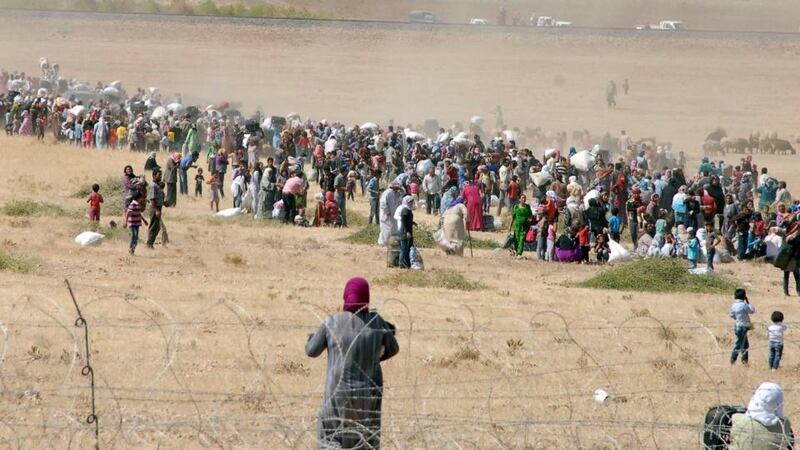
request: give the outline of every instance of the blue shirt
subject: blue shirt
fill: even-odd
[[[750,320],[749,315],[755,312],[755,310],[753,306],[743,300],[736,299],[731,307],[730,313],[730,317],[734,319],[736,327],[749,327],[751,323]]]
[[[687,259],[691,261],[698,261],[700,252],[700,245],[698,237],[694,237],[689,240],[687,247]]]
[[[367,185],[367,190],[369,194],[370,199],[379,199],[379,182],[377,177],[372,177],[369,181]]]
[[[622,219],[618,216],[612,216],[609,220],[609,227],[611,232],[615,233],[619,233],[621,228],[622,223]]]
[[[183,157],[180,162],[180,168],[183,170],[188,170],[189,166],[193,164],[194,160],[193,162],[192,155],[190,154]]]

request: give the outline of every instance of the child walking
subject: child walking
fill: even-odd
[[[609,233],[611,239],[618,243],[620,242],[621,234],[624,229],[624,222],[619,215],[619,208],[612,208],[611,214],[613,215],[608,220],[609,226]]]
[[[584,225],[576,234],[578,238],[581,254],[581,263],[589,263],[590,248],[590,242],[589,229],[588,225]]]
[[[99,193],[100,187],[97,183],[92,185],[92,190],[87,201],[89,205],[89,209],[88,216],[90,223],[98,223],[100,220],[100,215],[101,205],[104,201],[102,195]]]
[[[210,207],[212,211],[219,212],[220,190],[221,182],[219,174],[217,170],[213,170],[211,176],[207,182],[210,187]]]
[[[149,225],[142,215],[142,209],[141,202],[144,202],[142,192],[137,192],[133,195],[133,199],[127,209],[123,226],[129,228],[131,235],[129,250],[129,254],[133,255],[138,244],[139,230],[142,224]]]
[[[735,341],[731,357],[731,365],[735,364],[738,356],[741,355],[741,361],[743,365],[747,365],[749,360],[748,356],[749,346],[748,333],[752,327],[750,319],[750,314],[756,313],[754,307],[750,304],[744,289],[736,289],[735,294],[735,299],[730,309],[730,317],[735,320],[734,335],[735,333]]]
[[[772,371],[776,371],[779,367],[780,361],[782,357],[783,348],[784,334],[786,327],[783,323],[784,317],[783,313],[779,311],[774,311],[771,316],[772,324],[767,327],[767,334],[769,341],[769,366]]]
[[[548,223],[547,228],[546,253],[546,261],[554,261],[554,249],[556,234],[556,227],[554,223]]]
[[[707,271],[714,271],[713,261],[716,253],[716,249],[718,245],[722,242],[720,237],[716,231],[715,232],[713,221],[705,223],[706,229],[706,241],[707,263]]]
[[[195,179],[195,197],[202,197],[203,193],[203,184],[205,181],[203,174],[203,169],[198,167],[197,172]]]

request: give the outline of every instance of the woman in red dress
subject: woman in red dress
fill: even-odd
[[[483,205],[480,190],[470,181],[464,183],[463,187],[462,196],[466,202],[468,213],[470,219],[468,224],[467,229],[471,231],[481,231],[483,226]]]

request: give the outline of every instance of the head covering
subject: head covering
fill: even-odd
[[[403,197],[400,206],[396,209],[393,217],[396,220],[398,229],[402,228],[402,219],[401,214],[406,210],[412,210],[413,208],[414,199],[411,195],[407,195]]]
[[[361,310],[366,309],[369,304],[370,294],[368,281],[360,277],[354,277],[347,281],[343,293],[343,310],[354,314]]]
[[[455,198],[447,205],[446,209],[449,209],[454,207],[459,204],[464,204],[465,202],[464,198],[459,196],[460,197]]]
[[[779,420],[785,418],[783,409],[784,403],[784,397],[782,388],[777,383],[765,382],[760,384],[750,401],[747,410],[746,415],[752,418],[756,421],[768,427],[778,424]]]

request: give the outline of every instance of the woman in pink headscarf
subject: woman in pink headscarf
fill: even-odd
[[[483,226],[483,205],[480,190],[470,182],[465,182],[463,187],[462,196],[466,202],[468,213],[470,219],[467,225],[467,229],[471,231],[481,231]]]
[[[342,311],[326,318],[314,334],[310,335],[306,347],[306,354],[311,357],[317,357],[327,348],[328,358],[325,393],[319,417],[317,447],[321,449],[336,448],[367,448],[378,449],[380,445],[381,411],[383,381],[380,363],[399,353],[399,346],[395,336],[395,327],[369,308],[370,293],[368,282],[363,278],[357,277],[349,280],[344,289]]]

